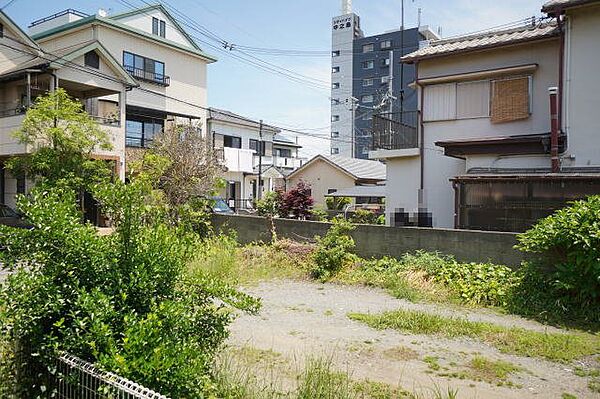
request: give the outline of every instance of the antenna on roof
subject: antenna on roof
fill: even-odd
[[[342,10],[341,8],[342,15],[344,15],[352,13],[352,0],[342,0]]]
[[[100,8],[99,10],[98,8],[97,15],[100,17],[107,17],[108,15],[108,11],[106,9]]]
[[[440,38],[442,37],[442,28],[440,25],[437,30],[437,33]]]
[[[418,10],[418,19],[417,23],[418,21],[417,27],[420,27],[421,25],[422,8],[419,7]]]

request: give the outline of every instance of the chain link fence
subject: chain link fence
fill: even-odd
[[[126,379],[118,376],[112,373],[100,370],[91,364],[69,354],[61,354],[57,360],[57,375],[56,380],[57,398],[62,399],[168,399],[167,397]]]

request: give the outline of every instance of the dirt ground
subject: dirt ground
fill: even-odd
[[[354,380],[367,379],[422,392],[436,386],[444,392],[448,387],[457,390],[459,398],[561,398],[565,392],[580,398],[600,398],[600,394],[594,393],[587,388],[588,379],[573,374],[574,366],[536,359],[504,354],[490,346],[472,339],[446,339],[430,336],[406,334],[391,330],[378,331],[346,317],[348,312],[378,313],[382,311],[398,309],[417,310],[509,326],[515,326],[538,331],[561,331],[513,316],[498,315],[490,311],[460,310],[427,304],[416,304],[394,298],[381,290],[368,288],[294,281],[273,281],[246,288],[246,292],[262,299],[263,307],[258,316],[242,315],[234,322],[229,343],[234,347],[249,347],[274,353],[288,359],[301,359],[314,356],[331,358],[338,369],[349,372]],[[504,360],[520,367],[521,371],[510,374],[506,380],[477,381],[469,371],[469,363],[474,356],[481,356],[491,360]]]

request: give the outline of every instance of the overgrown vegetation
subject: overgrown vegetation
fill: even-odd
[[[600,306],[600,196],[591,196],[586,200],[576,201],[569,206],[538,222],[533,228],[519,236],[519,248],[524,251],[544,254],[548,257],[551,270],[551,283],[558,298],[569,302],[573,300],[583,305]]]
[[[310,273],[314,278],[326,279],[337,273],[346,263],[352,259],[352,252],[355,246],[354,240],[348,235],[355,227],[348,222],[343,220],[336,220],[324,237],[316,237],[317,247],[312,257],[314,263]]]
[[[398,310],[377,314],[368,314],[352,313],[348,315],[351,319],[362,322],[376,329],[394,329],[415,334],[422,334],[442,336],[447,338],[468,337],[475,338],[494,346],[504,353],[509,353],[523,356],[543,358],[550,360],[567,362],[600,352],[600,337],[583,333],[578,334],[544,333],[518,328],[509,328],[489,323],[468,321],[464,319],[446,317],[422,312],[403,310]]]

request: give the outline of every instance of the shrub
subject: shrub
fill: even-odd
[[[346,206],[351,204],[353,200],[349,197],[326,197],[326,205],[328,210],[343,210]]]
[[[600,297],[600,196],[590,196],[588,199],[574,202],[569,206],[538,222],[533,228],[518,236],[519,243],[517,247],[522,251],[546,254],[552,266],[551,274],[553,286],[563,298],[572,298],[583,304],[599,303]]]
[[[281,203],[280,210],[280,216],[287,218],[306,219],[310,216],[312,207],[314,203],[314,199],[311,196],[311,186],[303,181],[299,181],[295,187],[284,193]]]
[[[436,281],[445,285],[457,293],[463,302],[482,305],[505,306],[515,286],[519,283],[519,279],[514,271],[510,267],[488,263],[459,263],[453,257],[419,251],[415,254],[406,254],[401,261],[409,267],[423,270]]]
[[[256,201],[256,206],[258,216],[272,217],[276,217],[280,215],[280,211],[281,205],[283,198],[283,193],[277,190],[275,191],[271,191],[266,193],[261,199]]]
[[[341,220],[335,220],[333,224],[324,237],[316,237],[317,247],[312,256],[314,264],[311,273],[313,277],[317,278],[326,279],[332,276],[343,267],[346,262],[352,259],[352,252],[355,246],[354,239],[348,234],[355,228],[349,222]]]
[[[146,204],[147,190],[135,181],[128,185],[118,182],[98,189],[97,196],[116,225],[116,232],[109,236],[99,236],[93,226],[82,223],[73,190],[57,188],[46,190],[34,189],[29,198],[20,198],[19,207],[35,227],[31,230],[0,227],[0,240],[6,249],[0,255],[3,266],[15,271],[0,288],[0,338],[15,348],[18,397],[35,397],[51,395],[55,360],[58,351],[66,351],[171,397],[200,397],[199,391],[211,392],[212,357],[227,335],[226,328],[234,314],[229,309],[256,310],[257,302],[214,279],[199,275],[192,279],[184,274],[187,264],[197,252],[199,242],[197,234],[164,223],[160,213]]]
[[[315,221],[327,221],[327,219],[328,215],[326,211],[322,209],[314,209],[312,210],[311,211],[311,219]]]
[[[365,209],[358,209],[352,213],[349,219],[352,223],[361,224],[377,224],[378,217],[376,213],[372,211]]]

